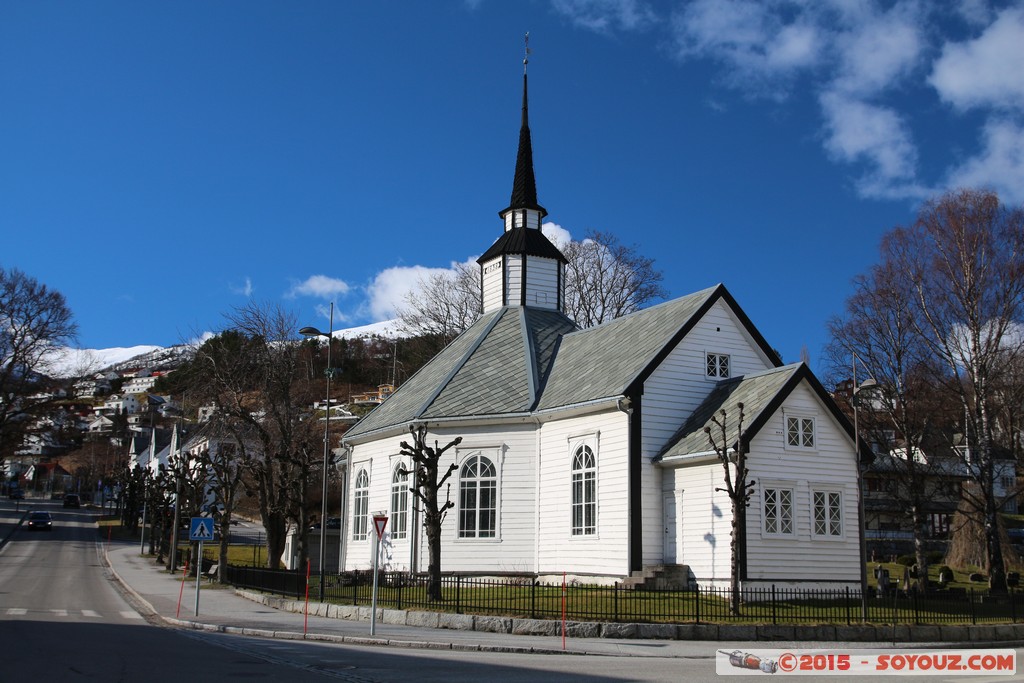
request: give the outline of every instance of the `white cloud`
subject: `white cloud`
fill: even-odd
[[[880,15],[865,17],[838,35],[834,44],[837,51],[838,72],[827,88],[841,90],[847,93],[865,95],[874,95],[894,86],[909,75],[922,61],[925,44],[921,31],[922,19],[916,5],[910,3],[894,6],[890,11]]]
[[[229,285],[230,291],[248,298],[252,296],[254,288],[250,277],[246,277],[243,285],[241,286]]]
[[[285,296],[292,298],[299,296],[310,296],[327,299],[337,296],[347,294],[351,287],[342,280],[322,275],[314,275],[301,282],[293,285]]]
[[[559,225],[552,222],[546,222],[541,226],[542,233],[554,244],[561,249],[573,239],[570,232]]]
[[[406,298],[410,292],[419,291],[420,283],[434,274],[454,271],[455,264],[450,268],[431,268],[423,266],[398,266],[386,269],[377,274],[367,289],[366,314],[374,321],[388,320],[396,317],[398,309],[402,307]],[[476,266],[476,256],[467,259],[466,263]]]
[[[552,0],[552,5],[555,10],[580,27],[600,33],[606,33],[616,29],[631,30],[642,30],[654,24],[657,20],[657,15],[644,0]]]
[[[999,195],[1003,202],[1019,204],[1024,202],[1024,128],[1009,120],[995,120],[987,123],[982,131],[983,147],[980,153],[950,172],[947,185],[951,187],[982,187],[994,189]]]
[[[976,39],[962,43],[946,43],[928,79],[943,100],[962,110],[980,107],[1024,109],[1024,79],[1020,68],[1024,63],[1024,10],[1014,8],[1003,11],[991,25]]]
[[[783,97],[780,85],[800,71],[817,66],[822,58],[822,32],[807,15],[798,11],[792,16],[784,17],[781,12],[774,12],[771,5],[753,0],[698,0],[675,12],[670,23],[671,39],[674,45],[676,56],[682,59],[709,57],[723,63],[727,68],[725,79],[731,86],[742,89],[748,94],[757,94],[778,98]]]
[[[833,92],[823,94],[820,100],[826,123],[825,148],[833,158],[844,163],[866,163],[870,169],[858,182],[859,190],[867,196],[884,197],[918,196],[922,191],[914,184],[917,156],[907,125],[894,110],[854,99]]]

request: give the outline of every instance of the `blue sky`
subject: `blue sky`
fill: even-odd
[[[20,269],[65,294],[77,320],[82,348],[175,344],[223,326],[223,313],[250,300],[285,304],[302,323],[326,327],[327,303],[336,302],[336,328],[385,320],[424,271],[477,257],[501,234],[497,212],[508,204],[517,145],[524,32],[530,31],[530,116],[539,199],[554,224],[578,239],[591,229],[609,231],[655,260],[672,297],[723,282],[785,361],[798,360],[804,348],[818,368],[827,318],[841,311],[852,277],[874,263],[881,234],[913,220],[920,201],[959,184],[992,187],[1008,203],[1024,202],[1024,7],[1021,3],[674,0],[295,1],[51,2],[0,3],[0,266]]]

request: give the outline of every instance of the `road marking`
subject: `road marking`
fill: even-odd
[[[7,615],[12,616],[22,616],[27,614],[27,609],[17,608],[9,608],[7,611]]]
[[[128,619],[132,619],[141,620],[144,618],[136,612],[132,611],[121,611],[120,614],[123,618]]]
[[[50,612],[59,617],[67,617],[69,612],[65,609],[51,609]]]
[[[100,614],[92,610],[81,610],[82,616],[92,618],[100,618],[101,616]]]

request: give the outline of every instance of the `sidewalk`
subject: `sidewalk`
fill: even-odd
[[[202,578],[196,617],[196,586],[194,577],[185,582],[183,591],[179,575],[172,577],[149,558],[141,556],[137,545],[112,544],[108,548],[105,542],[102,550],[116,579],[135,600],[142,614],[174,626],[277,638],[303,639],[305,615],[276,609],[243,597],[230,587],[219,587]],[[589,638],[567,638],[563,649],[561,637],[520,635],[376,623],[375,636],[370,637],[370,622],[316,616],[310,613],[304,639],[348,643],[352,644],[452,650],[618,656],[701,657],[713,658],[717,649],[741,649],[751,644],[695,641]],[[317,606],[311,603],[310,612]]]

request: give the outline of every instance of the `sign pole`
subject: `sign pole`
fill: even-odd
[[[378,584],[378,569],[379,547],[379,538],[375,535],[373,543],[374,558],[373,561],[373,581],[372,596],[371,617],[370,636],[375,635],[375,630],[377,610]]]
[[[198,558],[195,564],[196,576],[195,603],[195,616],[199,616],[199,607],[200,585],[202,574],[203,540],[214,540],[214,530],[212,518],[204,517],[191,517],[189,540],[192,542],[198,542]]]
[[[198,558],[195,565],[197,577],[196,578],[195,603],[195,616],[199,616],[200,583],[202,574],[203,540],[198,540]]]
[[[371,608],[371,621],[370,636],[375,635],[376,618],[377,614],[378,580],[379,553],[380,543],[389,518],[383,513],[378,513],[373,516],[374,527],[376,532],[373,545],[373,582]]]

